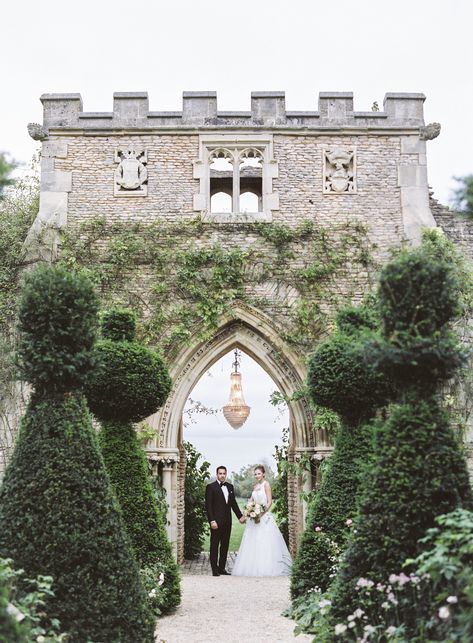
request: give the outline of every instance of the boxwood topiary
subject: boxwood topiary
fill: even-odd
[[[311,502],[305,528],[297,556],[294,562],[291,581],[291,595],[294,600],[316,586],[324,592],[330,583],[334,565],[331,561],[332,540],[340,549],[344,546],[350,530],[346,522],[353,519],[356,509],[357,497],[360,489],[362,464],[369,459],[371,451],[371,425],[368,421],[378,407],[385,403],[389,394],[389,388],[383,378],[365,358],[364,349],[365,335],[376,327],[376,317],[372,302],[370,306],[348,307],[339,312],[337,319],[338,330],[314,352],[309,363],[309,391],[313,400],[317,405],[327,407],[339,413],[342,419],[336,438],[334,451],[324,472],[320,488]]]
[[[357,580],[361,577],[383,582],[393,573],[399,573],[405,560],[416,556],[423,546],[418,541],[433,524],[437,515],[450,512],[459,506],[470,507],[472,499],[466,464],[446,415],[441,409],[435,390],[461,361],[461,352],[447,326],[459,309],[456,299],[458,288],[450,265],[422,247],[408,253],[404,252],[383,270],[380,281],[379,296],[385,336],[377,348],[379,363],[394,373],[394,365],[409,376],[403,381],[397,376],[397,405],[393,407],[387,420],[377,431],[374,465],[368,477],[361,500],[356,533],[349,544],[333,589],[332,623],[345,620],[355,607],[363,607],[355,590]],[[413,353],[421,355],[425,348],[428,355],[435,355],[435,362],[413,359]],[[436,365],[426,372],[425,364]]]
[[[95,344],[94,353],[96,367],[87,387],[87,395],[91,409],[101,422],[102,428],[99,435],[99,440],[106,466],[120,505],[127,530],[139,564],[142,568],[160,565],[164,567],[164,581],[159,594],[163,601],[158,607],[162,613],[168,612],[180,603],[179,571],[173,556],[151,482],[144,452],[139,442],[132,423],[143,419],[157,410],[169,393],[171,382],[166,366],[158,354],[134,341],[134,315],[127,310],[115,309],[105,314],[102,319],[102,339]]]
[[[109,483],[85,401],[78,389],[92,362],[88,353],[93,341],[96,324],[97,303],[90,285],[83,277],[72,275],[59,268],[42,267],[27,278],[20,307],[21,355],[22,370],[30,379],[34,390],[19,432],[19,436],[0,491],[0,555],[13,559],[15,566],[24,569],[28,576],[49,575],[54,579],[54,597],[47,598],[46,611],[53,618],[58,618],[73,642],[98,641],[149,642],[153,640],[154,620],[147,607],[136,564]],[[54,364],[58,367],[59,378],[55,373]]]

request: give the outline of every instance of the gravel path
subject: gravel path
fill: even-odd
[[[305,635],[293,636],[294,622],[280,615],[289,603],[289,579],[285,577],[257,578],[223,576],[217,577],[198,575],[183,575],[182,580],[182,604],[174,614],[158,620],[156,643],[209,643],[213,641],[221,641],[225,643],[288,643],[292,641],[299,643],[309,643],[313,638]]]

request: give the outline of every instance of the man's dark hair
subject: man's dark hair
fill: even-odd
[[[227,472],[227,468],[224,466],[222,465],[217,467],[216,471],[217,475],[220,469],[226,470],[224,471]]]

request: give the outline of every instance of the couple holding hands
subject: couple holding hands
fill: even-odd
[[[257,577],[290,575],[292,560],[283,537],[270,510],[272,503],[272,494],[271,487],[265,477],[265,469],[263,465],[259,465],[254,468],[255,485],[244,515],[237,504],[233,485],[227,481],[227,470],[225,466],[219,466],[216,471],[217,480],[207,485],[206,492],[206,510],[211,529],[210,538],[210,561],[213,576],[230,575],[226,570],[227,557],[232,525],[232,510],[241,523],[247,523],[232,572],[233,576],[252,576]]]

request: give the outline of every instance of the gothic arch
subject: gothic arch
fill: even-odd
[[[210,340],[203,341],[194,336],[179,352],[169,365],[173,381],[173,388],[164,406],[148,420],[158,436],[154,444],[147,449],[151,460],[161,464],[163,484],[166,489],[170,506],[168,516],[170,538],[175,547],[178,560],[183,559],[183,482],[185,471],[185,463],[182,452],[182,415],[186,401],[195,385],[205,372],[224,355],[236,347],[241,349],[256,361],[269,375],[284,395],[289,399],[303,386],[306,376],[306,367],[303,359],[294,352],[283,339],[280,332],[267,316],[251,306],[240,304],[232,310],[231,318],[225,319]],[[290,428],[290,440],[289,457],[294,462],[304,453],[314,454],[317,449],[313,427],[312,412],[305,398],[297,398],[289,403]],[[289,485],[290,520],[292,527],[290,538],[291,550],[295,551],[299,535],[303,527],[305,510],[300,499],[302,480],[300,476],[292,476]]]

